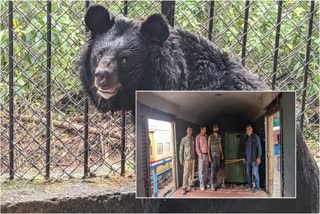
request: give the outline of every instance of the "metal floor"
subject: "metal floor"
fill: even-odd
[[[247,197],[251,198],[262,197],[269,197],[267,193],[263,190],[261,189],[258,193],[254,193],[252,190],[246,189],[218,189],[217,191],[213,191],[209,188],[204,191],[202,191],[198,188],[195,190],[188,191],[186,195],[182,195],[182,188],[179,188],[175,193],[170,196],[170,197],[183,198],[213,198],[217,197],[218,198],[222,197],[239,198],[237,197],[243,198]]]

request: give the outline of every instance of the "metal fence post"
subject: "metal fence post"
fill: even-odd
[[[126,126],[125,128],[126,122],[126,111],[124,110],[122,111],[121,128],[121,171],[120,173],[123,177],[125,174],[125,168],[126,156],[125,152],[126,148],[126,137],[125,139],[126,131]],[[124,3],[123,15],[126,16],[127,16],[128,12],[128,1],[124,1],[123,3]]]
[[[126,143],[125,133],[126,129],[125,131],[126,119],[126,112],[124,109],[122,112],[122,119],[121,124],[122,122],[121,133],[121,173],[119,173],[123,176],[125,173],[125,165],[126,157],[125,153]]]
[[[174,26],[174,22],[175,6],[175,1],[162,1],[161,4],[161,10],[163,15],[165,15],[169,23],[172,27]]]
[[[89,152],[88,135],[89,127],[89,118],[88,114],[89,110],[89,100],[87,96],[86,95],[84,102],[84,177],[87,177],[89,172],[88,164]],[[88,9],[90,5],[90,1],[86,1],[85,4],[85,10],[87,10]],[[89,31],[87,27],[85,27],[85,31],[86,33]]]
[[[51,0],[48,0],[47,3],[47,58],[46,77],[47,75],[46,82],[46,132],[46,179],[49,179],[50,175],[50,148],[51,128]]]
[[[213,26],[214,10],[214,1],[210,1],[210,7],[209,22],[208,37],[209,40],[212,41],[212,34]]]
[[[276,75],[278,63],[278,59],[279,41],[280,35],[281,23],[282,5],[282,1],[278,1],[278,11],[277,15],[276,32],[275,42],[274,53],[273,65],[272,80],[272,90],[276,89],[275,88],[276,79]]]
[[[13,56],[13,1],[9,1],[9,9],[8,13],[9,17],[8,29],[9,33],[9,169],[10,179],[14,179],[14,128],[14,115],[13,117],[14,111],[14,88],[13,90],[14,85]]]
[[[313,1],[311,1],[310,9],[309,16],[310,14],[309,20],[308,33],[306,51],[306,55],[304,67],[304,79],[302,91],[302,103],[301,110],[300,123],[300,127],[301,131],[303,131],[304,115],[306,98],[307,86],[308,76],[308,72],[310,60],[311,43],[311,39],[313,27],[313,20],[314,8],[315,2]]]
[[[248,0],[245,3],[245,10],[244,23],[244,27],[242,37],[242,49],[241,58],[241,62],[244,67],[245,63],[246,49],[247,38],[248,26],[249,10],[250,1]]]
[[[124,1],[123,15],[126,16],[128,15],[128,7],[129,1]]]

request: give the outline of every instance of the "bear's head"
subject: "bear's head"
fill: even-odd
[[[154,14],[143,20],[130,19],[123,17],[117,17],[110,15],[107,9],[102,6],[97,5],[89,8],[86,13],[85,18],[85,23],[90,32],[90,39],[85,45],[80,53],[80,61],[79,59],[81,79],[85,89],[99,110],[103,111],[128,110],[134,110],[135,91],[139,89],[150,89],[152,69],[150,60],[150,56],[156,54],[155,52],[160,52],[160,49],[169,36],[169,27],[167,21],[162,15]]]

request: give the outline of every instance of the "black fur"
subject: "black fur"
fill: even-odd
[[[123,109],[130,110],[134,109],[135,90],[155,90],[159,89],[164,90],[256,90],[267,89],[265,85],[243,67],[239,61],[231,57],[206,39],[195,36],[188,32],[183,30],[171,28],[163,16],[159,15],[152,15],[146,20],[132,20],[122,17],[111,17],[105,8],[96,5],[88,10],[85,22],[91,31],[85,44],[81,51],[78,64],[84,89],[100,111],[111,111]],[[182,199],[156,200],[150,199],[144,201],[146,212],[284,212],[319,212],[319,170],[303,139],[301,132],[297,130],[297,199],[244,199],[240,200],[232,199],[225,200],[221,199],[207,199],[188,200]],[[102,98],[97,93],[97,89],[93,86],[95,69],[97,65],[97,54],[102,51],[116,59],[125,54],[128,58],[128,64],[117,71],[123,86],[116,95],[107,100]]]
[[[80,53],[79,68],[83,85],[85,90],[100,111],[133,110],[134,106],[135,90],[153,90],[153,89],[172,90],[254,90],[267,88],[257,77],[250,73],[243,67],[239,61],[231,57],[208,40],[198,37],[184,30],[171,28],[164,17],[158,14],[153,15],[144,20],[134,20],[123,17],[116,17],[110,16],[107,10],[100,6],[94,6],[87,11],[85,22],[91,31],[87,41]],[[119,68],[118,73],[123,87],[115,96],[107,100],[102,98],[96,93],[96,89],[93,85],[95,69],[97,65],[97,54],[102,51],[116,60],[124,51],[128,59],[128,67]]]

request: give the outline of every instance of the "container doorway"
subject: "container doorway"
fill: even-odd
[[[280,112],[278,111],[273,114],[266,117],[267,131],[266,133],[268,141],[266,145],[266,149],[267,153],[266,152],[267,166],[267,192],[273,197],[282,197],[283,193],[282,188],[283,188],[282,169],[282,150],[281,135],[282,137],[281,130],[281,121]]]
[[[165,121],[148,118],[148,127],[149,147],[150,155],[149,159],[150,161],[149,168],[150,166],[151,187],[152,197],[167,197],[175,191],[176,187],[176,181],[175,158],[175,147],[173,139],[174,139],[174,123],[172,122]]]

